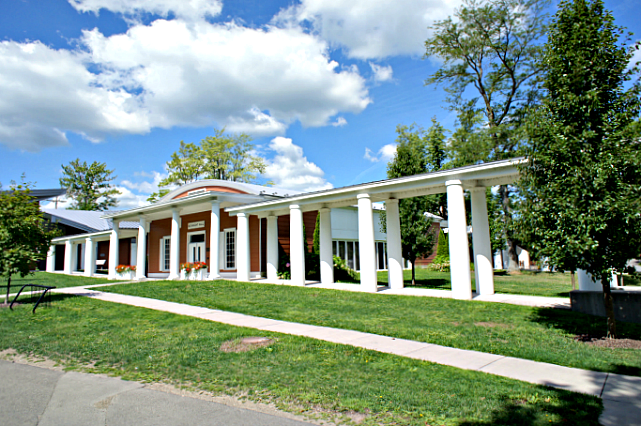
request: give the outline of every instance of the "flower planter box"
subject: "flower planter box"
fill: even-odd
[[[127,271],[127,272],[118,273],[116,274],[118,279],[121,280],[133,280],[135,272],[131,271]]]
[[[204,263],[199,269],[195,269],[192,264],[185,264],[188,268],[188,270],[181,265],[180,278],[182,280],[190,280],[201,281],[206,279],[207,275],[207,268]]]

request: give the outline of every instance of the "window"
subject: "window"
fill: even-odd
[[[224,269],[235,269],[235,254],[236,246],[235,241],[236,229],[229,229],[224,232],[225,249],[224,254]]]
[[[171,240],[170,236],[164,236],[160,241],[160,271],[170,271],[170,258],[171,244]]]

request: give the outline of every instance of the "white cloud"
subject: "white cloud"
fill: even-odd
[[[165,17],[173,14],[177,17],[189,20],[194,20],[205,17],[213,17],[219,15],[222,9],[222,2],[218,0],[111,0],[68,0],[71,5],[80,12],[92,12],[97,15],[101,9],[105,9],[117,13],[136,16],[144,13],[148,13]]]
[[[364,158],[372,162],[378,162],[383,161],[387,163],[393,158],[396,152],[396,144],[386,144],[378,151],[377,155],[373,155],[373,151],[369,148],[365,148],[365,153],[363,158]]]
[[[444,19],[453,13],[454,9],[461,4],[461,0],[301,0],[301,4],[293,6],[283,11],[275,18],[275,22],[285,26],[292,26],[299,23],[309,23],[315,32],[332,44],[345,47],[350,57],[362,59],[382,58],[397,55],[415,55],[424,53],[424,42],[429,35],[428,27],[436,21]]]
[[[291,123],[298,121],[305,127],[330,125],[332,117],[342,112],[360,113],[370,102],[365,80],[355,67],[343,67],[328,58],[328,45],[316,36],[304,33],[300,28],[277,28],[251,29],[232,24],[213,24],[203,21],[189,24],[182,20],[161,20],[145,25],[134,25],[125,33],[106,37],[96,29],[84,32],[79,44],[87,51],[54,50],[40,43],[19,43],[8,41],[0,43],[0,141],[11,148],[36,151],[44,147],[68,144],[66,132],[75,132],[92,141],[100,141],[109,133],[145,133],[156,127],[169,128],[176,126],[226,126],[231,131],[242,131],[258,136],[283,134]]]
[[[21,43],[6,41],[0,43],[0,137],[0,141],[10,148],[17,148],[28,151],[36,151],[44,147],[67,145],[66,131],[75,132],[94,142],[102,139],[108,133],[143,133],[148,131],[147,112],[141,110],[137,99],[120,88],[109,89],[98,85],[98,78],[87,70],[84,64],[88,57],[83,53],[52,49],[39,42]]]
[[[314,191],[334,188],[332,184],[326,181],[323,170],[315,164],[307,160],[303,153],[302,147],[293,144],[291,139],[282,137],[276,137],[270,143],[269,148],[277,153],[269,163],[263,176],[273,181],[277,187],[286,188],[301,191]]]
[[[391,66],[383,66],[370,62],[369,64],[372,70],[373,76],[373,80],[376,82],[383,82],[392,80],[393,76],[393,70]]]
[[[332,126],[337,127],[341,127],[345,125],[347,125],[347,121],[344,117],[340,116],[342,117],[337,117],[336,121],[332,123]]]
[[[152,192],[158,192],[159,188],[159,183],[169,175],[166,173],[161,173],[154,171],[150,173],[142,172],[135,173],[135,175],[152,178],[152,181],[132,182],[128,180],[124,180],[120,182],[121,185],[131,190],[134,190],[145,195],[146,199]]]
[[[146,200],[150,194],[135,194],[125,186],[115,186],[115,188],[119,190],[121,194],[114,196],[118,201],[118,206],[113,210],[125,210],[145,206],[151,204]]]

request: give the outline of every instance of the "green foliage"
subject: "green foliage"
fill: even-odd
[[[159,200],[169,193],[171,189],[163,188],[159,188],[159,191],[151,194],[150,195],[147,199],[148,202],[155,202]]]
[[[359,280],[358,274],[352,269],[348,267],[346,261],[338,256],[334,255],[333,257],[334,269],[334,280],[337,282],[358,282]]]
[[[450,106],[457,114],[458,127],[450,141],[451,165],[457,167],[486,161],[506,159],[520,155],[525,141],[524,132],[524,119],[529,109],[539,101],[541,95],[540,76],[542,72],[541,43],[546,31],[546,16],[543,12],[549,0],[465,0],[462,7],[455,12],[454,16],[437,22],[432,26],[433,34],[425,43],[427,57],[438,57],[444,64],[425,81],[427,85],[445,85]],[[494,235],[502,235],[508,245],[511,269],[517,269],[516,248],[518,241],[515,232],[514,218],[518,218],[518,207],[510,198],[510,190],[502,186],[500,204],[495,204],[503,218],[503,232]]]
[[[243,133],[231,135],[222,130],[215,130],[215,135],[206,137],[197,145],[193,143],[186,144],[181,141],[179,150],[173,154],[167,165],[169,176],[160,182],[160,186],[181,185],[201,179],[216,179],[252,183],[256,178],[257,174],[264,172],[266,166],[263,158],[253,155],[252,151],[254,146],[251,142],[251,137]]]
[[[70,209],[81,210],[103,211],[118,205],[118,202],[114,196],[121,193],[109,183],[117,178],[112,175],[114,170],[108,170],[105,163],[100,163],[95,161],[88,166],[86,161],[81,163],[79,158],[72,161],[66,166],[62,165],[63,173],[63,177],[59,180],[62,187],[67,189],[67,196],[74,201]]]
[[[284,279],[291,279],[291,270],[290,255],[286,254],[282,246],[279,243],[279,248],[278,267],[277,274],[279,278]]]
[[[438,238],[438,242],[436,256],[439,257],[447,257],[449,261],[449,241],[446,234],[444,233],[442,229],[439,232]]]
[[[529,132],[531,139],[530,162],[523,167],[522,187],[527,198],[524,226],[537,252],[548,257],[550,263],[560,270],[584,269],[603,283],[610,336],[616,334],[609,290],[610,271],[623,272],[628,259],[637,256],[641,240],[641,159],[639,147],[639,133],[634,131],[640,108],[638,80],[626,91],[623,85],[637,73],[637,68],[628,69],[633,50],[618,40],[623,30],[615,25],[611,14],[604,10],[601,0],[563,1],[551,27],[545,54],[547,98],[533,117]]]
[[[24,278],[30,271],[35,262],[46,258],[52,238],[56,236],[56,231],[46,231],[38,202],[30,196],[30,183],[13,184],[8,191],[0,191],[0,276],[8,280],[6,302],[10,293],[11,275],[19,275]]]
[[[313,253],[320,255],[320,211],[316,218],[316,222],[314,231],[313,236]]]

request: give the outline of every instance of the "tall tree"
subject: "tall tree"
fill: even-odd
[[[57,235],[55,231],[49,231],[45,229],[42,214],[38,203],[30,194],[30,183],[17,184],[14,183],[8,191],[0,191],[0,275],[7,280],[7,291],[4,303],[8,303],[12,275],[19,275],[23,277],[30,273],[32,265],[36,262],[45,258],[52,239]]]
[[[641,245],[641,156],[638,127],[634,121],[639,117],[641,88],[637,79],[626,91],[625,86],[638,72],[637,67],[629,68],[634,47],[626,47],[626,41],[618,40],[624,31],[615,25],[612,15],[604,9],[602,0],[563,0],[550,29],[545,55],[547,97],[533,118],[530,129],[531,145],[528,164],[524,166],[521,184],[527,197],[524,225],[532,237],[532,243],[539,253],[549,257],[550,263],[564,270],[582,268],[602,283],[609,337],[617,337],[610,283],[611,272],[623,272],[629,258],[636,256]]]
[[[181,140],[179,150],[173,153],[170,160],[165,164],[169,173],[168,177],[162,180],[159,184],[160,187],[175,185],[183,185],[198,180],[203,173],[204,167],[203,153],[201,148],[193,143],[185,143]]]
[[[63,171],[63,177],[59,179],[61,186],[67,189],[67,196],[74,201],[70,208],[76,210],[83,210],[104,211],[119,204],[115,196],[121,193],[109,183],[117,178],[113,174],[114,170],[108,170],[105,163],[100,163],[95,161],[89,165],[85,162],[81,163],[79,159],[72,161],[66,166],[62,165]]]
[[[427,164],[426,168],[428,172],[435,172],[440,170],[449,166],[448,161],[446,135],[446,131],[442,125],[433,117],[432,124],[428,129],[425,138],[426,148]],[[447,197],[445,193],[431,195],[426,197],[427,203],[427,210],[429,213],[436,214],[444,219],[448,218],[447,203]]]
[[[416,259],[430,252],[434,244],[435,237],[430,228],[431,222],[425,216],[429,202],[428,198],[423,196],[399,200],[399,208],[402,252],[405,259],[409,260],[412,266],[412,285],[415,285],[415,267]],[[423,130],[412,125],[408,126],[398,125],[397,130],[397,149],[395,155],[388,165],[387,170],[388,178],[416,175],[428,171],[427,136]]]
[[[546,32],[544,8],[548,0],[465,0],[463,6],[455,12],[454,18],[450,17],[433,25],[434,35],[426,41],[426,57],[435,56],[443,61],[443,66],[426,80],[426,84],[445,84],[450,105],[458,114],[462,130],[453,135],[455,162],[468,164],[483,161],[504,159],[517,156],[523,139],[521,130],[524,113],[538,98],[541,48],[540,41]],[[503,187],[500,192],[502,197],[503,211],[506,216],[508,251],[510,255],[510,270],[518,270],[516,248],[517,242],[511,227],[512,217],[508,189]],[[478,95],[470,100],[466,98],[470,88]],[[478,120],[482,113],[484,120]]]
[[[166,163],[169,174],[167,178],[160,182],[159,186],[164,187],[172,185],[181,185],[203,179],[217,179],[251,183],[256,179],[257,175],[264,172],[266,167],[264,159],[253,154],[254,146],[251,142],[251,137],[243,133],[229,135],[223,130],[215,130],[214,136],[209,136],[202,140],[199,145],[192,143],[185,144],[182,140],[179,150],[173,154],[170,161]],[[155,200],[163,195],[154,193],[151,198]]]

